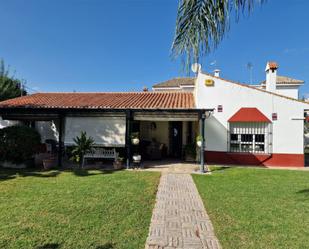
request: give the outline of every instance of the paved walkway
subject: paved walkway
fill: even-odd
[[[217,249],[221,248],[217,239],[214,233],[212,224],[206,212],[201,199],[192,178],[190,174],[163,173],[160,182],[158,190],[156,204],[153,213],[148,237],[146,243],[145,249],[207,249]]]

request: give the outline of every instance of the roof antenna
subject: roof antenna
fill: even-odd
[[[191,69],[195,74],[196,77],[198,73],[201,72],[201,64],[197,63],[193,63],[191,66]]]
[[[248,62],[247,65],[247,69],[249,70],[250,84],[254,83],[253,82],[253,64],[250,62]]]

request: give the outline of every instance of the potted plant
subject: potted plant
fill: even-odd
[[[196,143],[198,147],[202,147],[202,145],[203,139],[201,135],[198,135],[196,139]]]
[[[133,145],[138,145],[140,141],[139,138],[139,133],[137,132],[133,133],[132,133],[131,137],[131,141]]]
[[[48,158],[42,160],[43,164],[43,166],[44,170],[48,170],[53,168],[54,166],[55,168],[56,162],[56,157],[52,156]]]
[[[72,151],[72,156],[71,160],[72,160],[78,163],[80,167],[83,167],[84,158],[85,154],[93,152],[94,140],[92,137],[87,137],[87,133],[82,131],[80,135],[80,136],[77,137],[73,139],[75,145]]]
[[[120,157],[119,157],[114,161],[113,165],[114,169],[117,169],[115,170],[120,169],[121,169],[123,165],[122,166],[124,158]]]
[[[185,155],[185,161],[190,162],[194,162],[196,159],[196,147],[194,143],[190,144],[185,145],[184,149]]]

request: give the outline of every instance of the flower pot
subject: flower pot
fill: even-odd
[[[132,159],[133,157],[133,162],[140,162],[141,160],[141,155],[133,155]]]
[[[122,168],[122,161],[114,161],[113,165],[114,169],[117,169],[115,170],[120,169]]]
[[[140,141],[139,138],[133,138],[132,141],[133,146],[134,145],[138,145]]]
[[[202,145],[202,141],[197,141],[196,143],[198,147],[201,147]]]
[[[45,170],[48,170],[54,167],[55,165],[55,159],[44,159],[43,162],[43,166]]]

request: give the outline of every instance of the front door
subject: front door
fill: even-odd
[[[175,158],[179,158],[179,160],[182,156],[182,122],[180,121],[171,121],[173,122],[169,122],[169,142],[170,146],[169,153],[170,157]]]

